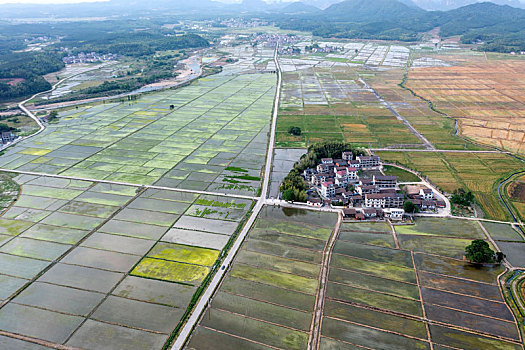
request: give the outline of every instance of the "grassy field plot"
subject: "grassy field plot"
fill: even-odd
[[[348,241],[357,243],[362,244],[373,245],[382,247],[393,248],[395,247],[395,243],[392,234],[383,234],[362,232],[346,231],[340,232],[339,241]]]
[[[330,338],[338,339],[344,342],[361,345],[371,348],[406,349],[430,349],[429,343],[395,334],[388,333],[383,331],[337,320],[329,318],[325,318],[323,321],[323,335]]]
[[[208,339],[220,339],[226,343],[217,345],[221,348],[238,345],[244,348],[257,348],[274,347],[290,349],[305,349],[311,336],[311,328],[323,249],[336,221],[336,215],[302,210],[292,210],[273,207],[264,207],[220,288],[187,345],[188,349],[207,349],[216,348]]]
[[[496,240],[509,241],[522,241],[524,240],[521,234],[509,224],[504,224],[489,222],[482,222],[482,224],[492,238]]]
[[[161,348],[181,321],[196,291],[215,265],[230,236],[207,231],[228,228],[230,235],[234,233],[251,206],[251,201],[215,196],[203,196],[164,190],[146,190],[138,186],[125,186],[38,176],[21,175],[13,178],[20,186],[20,198],[0,217],[0,297],[5,303],[0,310],[0,330],[14,332],[59,344],[87,348],[99,348],[110,343],[116,348]],[[235,220],[219,215],[208,218],[195,217],[192,209],[197,206],[226,209],[234,213]],[[194,220],[206,220],[207,225],[195,232],[189,225]],[[30,321],[34,318],[55,320],[42,326]],[[169,228],[181,221],[186,223],[186,229]],[[184,230],[184,239],[173,234],[174,230]],[[100,324],[115,325],[112,329],[101,330]],[[209,247],[209,240],[215,242],[213,247]],[[203,233],[208,241],[201,242]]]
[[[456,189],[461,188],[472,191],[479,206],[483,209],[486,218],[507,221],[507,214],[502,207],[495,191],[496,185],[507,174],[523,169],[523,163],[508,155],[495,153],[483,153],[471,154],[463,153],[399,152],[378,152],[382,160],[397,163],[419,172],[426,177],[444,192],[451,193]]]
[[[482,230],[479,226],[477,222],[464,220],[433,218],[417,217],[414,225],[396,225],[395,228],[396,233],[406,235],[420,235],[443,236],[471,239],[483,239],[485,236]]]

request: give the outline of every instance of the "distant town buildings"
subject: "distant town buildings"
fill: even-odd
[[[306,52],[317,53],[329,53],[344,52],[344,46],[339,47],[339,46],[326,45],[323,47],[316,43],[312,44],[314,45],[309,46],[305,46],[305,50]]]
[[[62,59],[65,64],[86,63],[93,63],[107,61],[113,61],[118,59],[118,55],[110,53],[106,54],[100,54],[95,52],[87,53],[82,52],[76,55],[68,55]]]
[[[278,44],[283,47],[292,45],[296,43],[299,39],[296,35],[282,34],[254,34],[252,38],[252,42],[256,43],[260,43],[267,47],[274,47]],[[295,49],[291,48],[292,52]],[[283,53],[286,51],[282,51]]]
[[[269,22],[264,20],[256,19],[247,20],[240,18],[231,18],[224,20],[220,21],[220,26],[222,26],[232,28],[252,28],[261,26],[265,26],[269,25]]]

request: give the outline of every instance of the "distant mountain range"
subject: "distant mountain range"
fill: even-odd
[[[247,18],[259,17],[275,23],[282,28],[309,31],[318,36],[327,37],[414,41],[420,39],[423,33],[440,26],[441,37],[460,35],[464,43],[484,43],[483,49],[494,51],[525,51],[525,10],[507,5],[500,5],[490,2],[477,2],[473,0],[345,0],[321,9],[311,4],[329,0],[310,0],[306,2],[288,2],[268,3],[262,0],[244,0],[239,4],[230,4],[209,0],[188,1],[182,0],[151,0],[146,2],[139,0],[111,0],[106,2],[58,5],[0,5],[0,16],[4,18],[54,18],[99,17],[128,19],[161,18],[163,22],[179,18],[212,19],[239,16]],[[445,11],[428,11],[429,6],[452,7],[471,2],[475,3]],[[500,2],[522,4],[517,0],[493,0]]]
[[[446,11],[427,11],[406,0],[402,2],[397,0],[346,0],[330,6],[319,13],[289,16],[279,21],[278,25],[283,28],[296,30],[311,31],[315,35],[325,37],[413,41],[421,38],[421,34],[439,26],[441,37],[448,37],[457,35],[462,36],[463,43],[483,43],[482,49],[486,50],[503,52],[518,51],[525,51],[525,10],[505,5],[499,5],[489,2],[477,3]]]
[[[388,16],[388,11],[392,9],[398,12],[397,6],[383,0],[374,0],[362,1],[349,7],[347,1],[333,0],[305,0],[293,2],[276,2],[268,3],[262,0],[244,0],[240,3],[232,4],[223,3],[219,0],[198,0],[194,1],[174,0],[153,0],[147,1],[133,0],[129,1],[123,0],[110,0],[110,1],[63,4],[0,4],[0,18],[55,17],[59,18],[70,17],[96,17],[119,16],[131,16],[139,14],[156,13],[164,11],[173,11],[177,13],[209,15],[233,15],[241,13],[255,12],[301,14],[318,12],[322,9],[341,10],[352,10],[358,8],[360,12],[373,8],[378,9],[378,13],[382,13]],[[412,11],[418,10],[445,11],[481,2],[477,0],[399,0],[398,2],[403,4]],[[507,5],[517,8],[525,8],[525,0],[491,0],[491,2],[501,5]],[[357,13],[353,14],[357,18]]]
[[[416,5],[424,9],[429,10],[433,10],[444,11],[454,9],[473,4],[477,3],[482,1],[474,0],[412,0]],[[492,0],[491,2],[501,5],[507,5],[518,8],[525,8],[525,3],[518,0]]]

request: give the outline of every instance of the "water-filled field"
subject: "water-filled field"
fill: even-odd
[[[323,249],[336,221],[335,214],[266,207],[261,213],[226,277],[187,345],[191,349],[267,348],[272,347],[291,349],[306,349],[312,334],[311,329]]]
[[[8,150],[0,159],[0,167],[49,174],[59,174],[90,179],[102,179],[135,184],[155,184],[163,186],[231,193],[255,194],[259,187],[261,170],[264,165],[272,104],[275,93],[275,74],[251,74],[238,76],[222,75],[205,78],[187,87],[144,95],[137,100],[78,108],[61,112],[59,122],[48,126],[44,132]]]
[[[445,257],[452,255],[456,257],[472,239],[484,237],[483,231],[477,222],[462,220],[421,218],[416,220],[415,225],[395,225],[396,234],[377,223],[344,223],[334,248],[330,266],[329,279],[323,314],[321,348],[333,349],[363,347],[397,349],[430,349],[430,343],[436,349],[450,346],[469,349],[520,349],[520,340],[515,321],[501,294],[496,278],[504,269],[500,266],[476,266],[460,259]],[[457,251],[448,246],[453,241],[457,246]],[[395,249],[397,243],[401,249]]]
[[[20,186],[20,198],[8,209],[0,220],[0,299],[3,305],[0,311],[0,330],[74,347],[97,349],[101,347],[142,349],[161,348],[182,319],[197,289],[217,265],[221,253],[251,207],[251,201],[218,196],[200,195],[172,191],[42,176],[20,175],[13,178]],[[14,340],[1,338],[1,348],[19,348]]]

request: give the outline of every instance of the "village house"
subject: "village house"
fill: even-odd
[[[16,135],[15,135],[11,132],[2,132],[1,135],[1,141],[4,145],[8,143],[12,142],[16,139]]]
[[[402,207],[404,202],[404,195],[397,193],[377,193],[373,194],[365,194],[365,201],[364,206],[368,208],[391,208]]]
[[[333,197],[335,194],[335,188],[333,182],[322,182],[321,185],[321,194],[325,197]]]
[[[380,166],[380,157],[376,156],[357,156],[356,158],[359,162],[361,167],[364,168],[369,168],[376,167]]]
[[[397,177],[395,176],[378,176],[374,175],[373,178],[372,183],[380,188],[395,188],[397,183]]]

